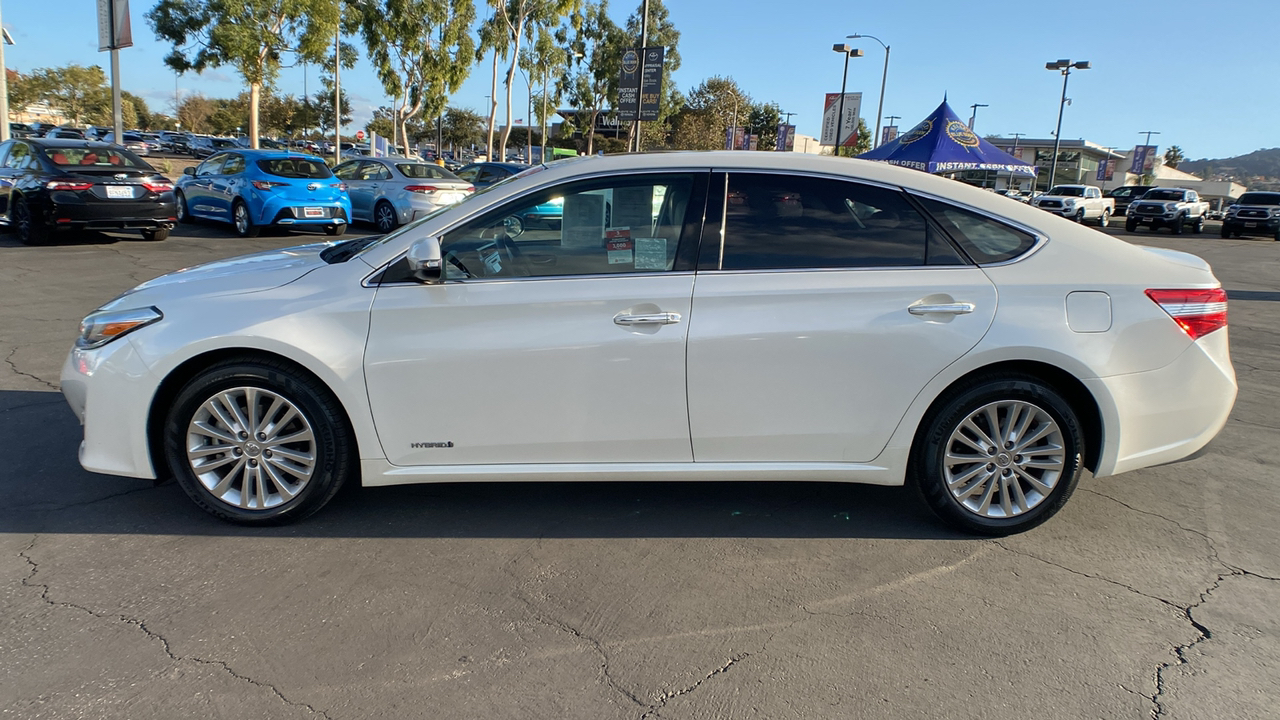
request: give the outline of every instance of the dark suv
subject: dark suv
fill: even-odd
[[[1227,238],[1232,236],[1257,235],[1273,237],[1276,241],[1280,241],[1280,192],[1246,192],[1228,208],[1221,229],[1221,238]]]
[[[1121,216],[1126,215],[1128,207],[1132,202],[1142,197],[1152,187],[1138,185],[1140,186],[1124,186],[1112,189],[1106,192],[1105,196],[1115,200],[1114,215]]]

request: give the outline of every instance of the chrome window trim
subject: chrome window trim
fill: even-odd
[[[701,172],[713,172],[704,166],[690,168],[654,169],[640,169],[625,171],[599,171],[581,175],[565,180],[565,184],[602,178],[615,178],[636,175],[656,175],[678,173],[695,175]],[[547,186],[541,185],[496,203],[488,205],[465,216],[458,221],[439,232],[436,236],[438,240],[474,219],[506,203],[515,202],[544,190]],[[370,279],[402,259],[407,253],[408,247],[390,260],[377,267],[374,271],[361,280],[361,287],[378,287],[378,283],[370,283]],[[536,278],[588,277],[583,275],[563,275],[561,276],[532,276]],[[605,277],[628,274],[649,275],[656,272],[604,274]]]
[[[526,282],[561,280],[580,280],[614,278],[633,278],[659,276],[664,277],[679,277],[696,275],[696,271],[663,271],[616,273],[604,273],[577,275],[476,278],[469,278],[449,280],[434,284],[438,286],[484,283],[484,284]],[[394,282],[377,284],[370,284],[362,283],[363,287],[379,288],[411,286],[424,287],[425,283],[409,281]]]
[[[964,203],[928,192],[903,187],[903,191],[910,195],[927,198],[944,204],[951,205],[1009,226],[1031,235],[1036,238],[1036,242],[1027,250],[1021,254],[1008,260],[990,263],[973,262],[975,266],[983,268],[1007,266],[1021,261],[1035,254],[1048,243],[1049,238],[1040,231],[1022,223]]]

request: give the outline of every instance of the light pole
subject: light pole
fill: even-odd
[[[969,123],[969,127],[970,131],[973,131],[976,120],[976,112],[978,108],[983,107],[990,107],[986,104],[976,104],[971,105],[972,112],[971,117]]]
[[[1053,187],[1056,175],[1056,168],[1058,161],[1062,119],[1065,106],[1067,102],[1066,93],[1070,72],[1073,68],[1080,70],[1090,69],[1091,65],[1088,61],[1073,62],[1068,59],[1061,59],[1046,63],[1046,69],[1060,71],[1064,78],[1063,87],[1060,103],[1050,175],[1048,181],[1048,190]]]
[[[1011,133],[1014,139],[1014,144],[1010,155],[1016,157],[1016,152],[1018,149],[1019,142],[1021,137],[1026,135],[1022,133]],[[1014,173],[1011,170],[1008,186],[1008,190],[1013,190]]]
[[[863,52],[859,49],[853,48],[847,44],[833,44],[833,51],[841,53],[844,57],[844,66],[842,74],[841,94],[838,103],[838,110],[836,119],[834,155],[839,157],[841,148],[841,132],[844,119],[843,114],[844,97],[846,93],[848,61],[850,57],[863,57]]]
[[[885,51],[885,57],[882,75],[882,83],[878,103],[877,118],[875,132],[876,137],[872,139],[873,147],[878,147],[885,89],[887,78],[887,70],[889,62],[890,46],[886,44],[878,38],[874,36],[862,34],[855,34],[847,37],[851,39],[864,38],[871,39],[882,45]]]
[[[1159,131],[1139,131],[1138,135],[1139,134],[1144,134],[1146,137],[1145,145],[1150,146],[1151,136],[1161,134]]]
[[[334,130],[335,136],[334,148],[335,158],[334,162],[335,166],[341,163],[341,138],[340,134],[341,118],[340,55],[341,8],[339,5],[339,21],[335,28],[335,64],[334,83],[335,87],[334,104]]]
[[[887,121],[885,125],[886,130],[890,127],[895,127],[895,121],[902,118],[900,116],[896,116],[890,115],[885,118]],[[883,138],[876,139],[877,147],[884,144],[886,143],[882,142]]]
[[[5,44],[13,44],[10,34],[0,26],[0,142],[10,140],[7,77],[7,72],[3,52]]]

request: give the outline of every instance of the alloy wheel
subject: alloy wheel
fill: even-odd
[[[205,400],[193,415],[186,432],[186,459],[194,476],[213,497],[230,506],[247,510],[259,510],[277,507],[297,497],[309,483],[316,468],[317,446],[311,422],[293,402],[279,394],[259,387],[236,387],[221,391]]]
[[[984,405],[965,417],[952,432],[945,446],[943,457],[943,474],[946,485],[953,499],[966,510],[981,517],[997,519],[1012,518],[1029,512],[1047,499],[1062,476],[1066,465],[1063,431],[1047,411],[1031,403],[1018,400],[1005,400]]]
[[[246,207],[242,203],[236,205],[234,211],[234,223],[237,230],[241,235],[245,234],[248,230],[249,226],[249,219]]]
[[[384,232],[389,232],[395,228],[396,222],[395,211],[389,204],[383,203],[378,205],[375,214],[375,223],[379,231]]]

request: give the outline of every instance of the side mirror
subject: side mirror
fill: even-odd
[[[406,255],[406,260],[413,275],[426,284],[437,284],[441,282],[442,276],[442,258],[439,238],[429,237],[418,240],[411,245]]]
[[[194,166],[189,166],[184,168],[183,172],[185,175],[194,176],[196,171]]]

